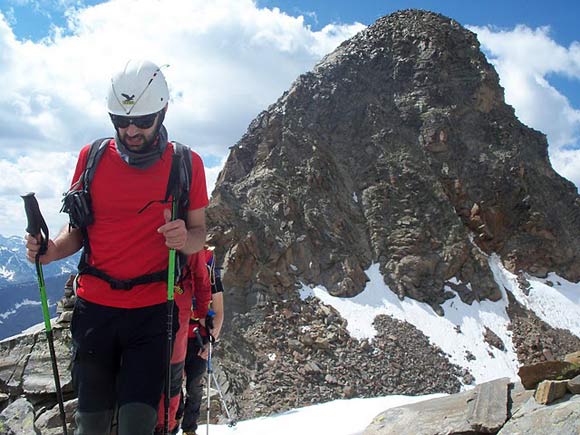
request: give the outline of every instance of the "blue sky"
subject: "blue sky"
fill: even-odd
[[[319,30],[329,23],[347,23],[358,22],[369,25],[379,18],[399,9],[416,8],[434,11],[453,18],[463,25],[491,25],[498,29],[510,29],[518,25],[525,25],[532,28],[549,26],[551,30],[550,34],[553,39],[563,45],[568,45],[575,41],[580,41],[580,33],[578,22],[580,15],[580,2],[572,0],[558,0],[549,2],[538,0],[489,0],[478,2],[466,0],[362,0],[358,1],[344,0],[323,1],[309,0],[257,0],[257,6],[271,8],[276,7],[291,15],[302,15],[313,30]],[[14,25],[13,29],[17,37],[24,39],[38,40],[48,36],[52,26],[66,27],[65,12],[69,6],[77,7],[90,6],[105,2],[92,0],[62,0],[58,2],[51,0],[0,0],[0,10],[13,17]],[[576,107],[580,107],[580,82],[563,76],[555,75],[552,79],[552,84],[570,99]]]
[[[576,18],[580,16],[580,1],[512,1],[425,0],[405,1],[165,0],[113,0],[102,2],[79,0],[0,0],[0,78],[3,83],[0,104],[0,235],[22,234],[24,216],[19,193],[35,191],[53,233],[66,221],[66,216],[58,213],[61,195],[66,190],[80,147],[111,132],[105,109],[106,84],[112,72],[130,56],[148,58],[158,63],[172,65],[165,71],[173,95],[166,121],[171,138],[189,144],[201,154],[206,165],[208,184],[212,187],[232,145],[238,141],[253,118],[286,91],[298,75],[311,69],[325,54],[375,20],[394,11],[413,7],[430,10],[449,16],[476,33],[486,56],[497,70],[508,101],[524,123],[547,134],[551,161],[559,173],[580,186],[580,37]]]
[[[460,0],[369,0],[351,1],[345,0],[329,1],[295,0],[259,0],[258,5],[278,8],[292,14],[302,14],[307,18],[309,12],[314,12],[317,18],[307,21],[315,28],[321,28],[325,23],[334,22],[348,23],[354,21],[370,24],[379,18],[396,10],[414,8],[437,12],[455,19],[463,25],[483,25],[492,24],[498,27],[510,28],[518,24],[525,24],[532,27],[550,25],[558,30],[558,40],[568,43],[578,39],[577,27],[580,10],[580,4],[572,0],[557,0],[549,2],[537,0],[487,0],[479,2]]]
[[[368,25],[383,16],[400,9],[417,8],[438,12],[455,19],[463,25],[493,25],[499,28],[512,28],[518,24],[524,24],[530,27],[552,26],[552,36],[559,42],[566,45],[579,40],[578,19],[580,15],[580,2],[572,0],[554,0],[549,2],[538,0],[488,0],[480,2],[461,0],[361,0],[357,1],[345,0],[257,0],[257,6],[271,8],[276,7],[291,15],[303,15],[306,21],[316,31],[330,23],[351,23],[356,21]],[[16,20],[14,31],[19,38],[37,40],[47,35],[52,25],[64,27],[66,23],[64,12],[70,7],[86,7],[106,2],[90,0],[0,0],[0,8],[5,14],[9,11]]]

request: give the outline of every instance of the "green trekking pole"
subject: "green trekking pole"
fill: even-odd
[[[169,252],[167,290],[167,335],[166,358],[167,367],[166,368],[165,390],[164,405],[164,434],[169,435],[169,414],[171,387],[171,363],[173,332],[173,319],[174,297],[175,263],[175,258],[176,254],[175,249],[170,249]],[[171,220],[174,220],[176,216],[177,203],[174,195],[172,201]]]
[[[40,211],[38,203],[33,192],[21,196],[24,201],[25,210],[27,218],[26,232],[33,236],[41,235],[40,248],[35,258],[35,264],[37,273],[37,277],[40,293],[41,303],[45,326],[45,330],[49,348],[55,385],[56,394],[59,407],[62,426],[64,435],[68,435],[66,423],[66,417],[63,398],[54,346],[54,342],[53,333],[51,325],[42,266],[40,262],[40,256],[46,253],[48,246],[49,234],[47,225]]]

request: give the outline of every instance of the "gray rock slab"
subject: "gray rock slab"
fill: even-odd
[[[7,392],[18,390],[21,386],[24,369],[27,363],[36,340],[33,335],[29,335],[0,342],[0,384],[6,385]]]
[[[363,433],[363,435],[398,435],[403,433],[408,434],[412,433],[428,435],[443,434],[450,434],[456,431],[470,431],[471,427],[467,420],[465,411],[469,402],[474,399],[476,393],[472,390],[467,392],[437,399],[433,399],[418,403],[390,409],[376,416]]]
[[[54,378],[50,354],[46,337],[43,331],[38,336],[37,341],[31,352],[22,376],[22,387],[25,394],[34,394],[55,393]],[[68,334],[68,331],[60,330],[54,330],[54,344],[60,380],[63,391],[67,391],[71,389],[70,354],[69,344],[64,340],[60,339],[62,333]]]
[[[567,396],[563,399],[550,405],[543,405],[537,404],[533,398],[527,401],[520,409],[504,426],[498,433],[498,435],[530,434],[537,435],[578,435],[580,432],[580,396]]]
[[[493,432],[499,430],[508,418],[508,393],[510,378],[502,378],[494,381],[484,383],[476,387],[476,394],[474,400],[469,403],[467,419],[473,429],[488,432]]]
[[[573,394],[580,394],[580,375],[579,375],[569,381],[568,382],[568,390]]]
[[[528,400],[534,396],[534,390],[526,390],[521,383],[516,383],[510,393],[511,403],[510,416],[516,414],[519,410]]]
[[[22,394],[43,394],[48,393],[53,394],[55,390],[51,359],[46,336],[44,330],[18,336],[11,339],[0,342],[0,384],[2,388],[1,392],[6,393],[13,397],[17,397]],[[60,381],[63,391],[70,391],[72,387],[70,371],[71,354],[70,347],[70,331],[63,329],[54,329],[54,344],[59,372]]]
[[[3,433],[11,434],[12,433],[19,435],[39,435],[39,433],[35,427],[34,420],[35,415],[34,412],[33,405],[24,398],[20,398],[9,405],[0,415],[0,425],[3,426]]]
[[[53,407],[42,412],[37,418],[35,423],[37,428],[41,431],[42,435],[62,435],[62,425],[59,406],[58,404]],[[73,434],[75,425],[74,418],[74,413],[77,408],[78,400],[75,398],[64,403],[68,434]]]
[[[476,431],[484,431],[488,433],[495,431],[504,424],[507,417],[508,378],[502,378],[478,386],[472,390],[442,398],[434,399],[390,409],[376,416],[373,421],[365,430],[363,435],[398,435],[403,434],[410,435],[414,434],[429,435],[448,435],[462,433],[472,433]]]

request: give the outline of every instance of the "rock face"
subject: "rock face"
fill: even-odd
[[[496,300],[501,296],[481,253],[498,252],[510,271],[523,271],[540,276],[551,270],[572,281],[580,280],[580,200],[573,184],[560,177],[549,164],[546,137],[520,123],[505,101],[497,75],[480,50],[476,36],[451,19],[426,11],[406,10],[385,17],[341,45],[310,72],[299,77],[287,93],[254,120],[245,135],[233,148],[219,177],[208,212],[212,241],[224,263],[224,281],[231,290],[235,311],[246,310],[274,292],[289,292],[297,281],[325,285],[332,295],[353,296],[362,290],[367,279],[364,270],[377,261],[389,287],[402,298],[407,296],[430,303],[435,309],[451,295],[444,288],[449,284],[466,302],[484,298]],[[454,276],[461,284],[448,282]]]
[[[528,365],[539,362],[557,359],[561,359],[566,355],[580,347],[580,337],[576,336],[569,331],[561,329],[556,329],[551,327],[540,319],[531,311],[524,308],[513,296],[510,292],[507,292],[509,304],[506,310],[510,318],[514,346],[517,352],[518,360],[521,364]],[[574,362],[580,365],[580,354],[576,355],[570,353],[568,362]]]
[[[220,347],[224,347],[223,357],[218,360],[229,375],[236,401],[239,405],[238,415],[243,418],[270,414],[326,401],[359,397],[373,397],[390,394],[406,394],[411,395],[443,392],[452,393],[459,391],[462,380],[469,385],[473,380],[469,373],[449,362],[441,350],[430,344],[427,338],[413,326],[386,316],[378,316],[373,324],[380,333],[371,341],[353,339],[346,329],[346,321],[332,308],[313,298],[303,301],[291,298],[284,301],[268,303],[264,308],[235,318],[227,341],[222,340]]]

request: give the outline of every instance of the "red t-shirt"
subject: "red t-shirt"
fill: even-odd
[[[159,161],[145,170],[130,166],[120,157],[112,138],[98,163],[90,187],[94,219],[94,223],[87,228],[91,250],[89,264],[117,279],[125,280],[166,269],[168,265],[169,252],[163,236],[156,230],[165,223],[163,210],[172,206],[158,202],[164,199],[173,155],[173,145],[169,143]],[[123,308],[138,308],[163,303],[167,298],[167,286],[164,281],[134,286],[131,290],[113,290],[105,280],[89,275],[81,275],[78,282],[77,295],[85,300],[102,305]],[[189,210],[207,207],[208,200],[203,163],[199,155],[192,151],[192,177]],[[81,150],[73,179],[73,184],[79,179],[85,167],[90,144]],[[151,201],[158,201],[151,203],[143,212],[137,213]]]

